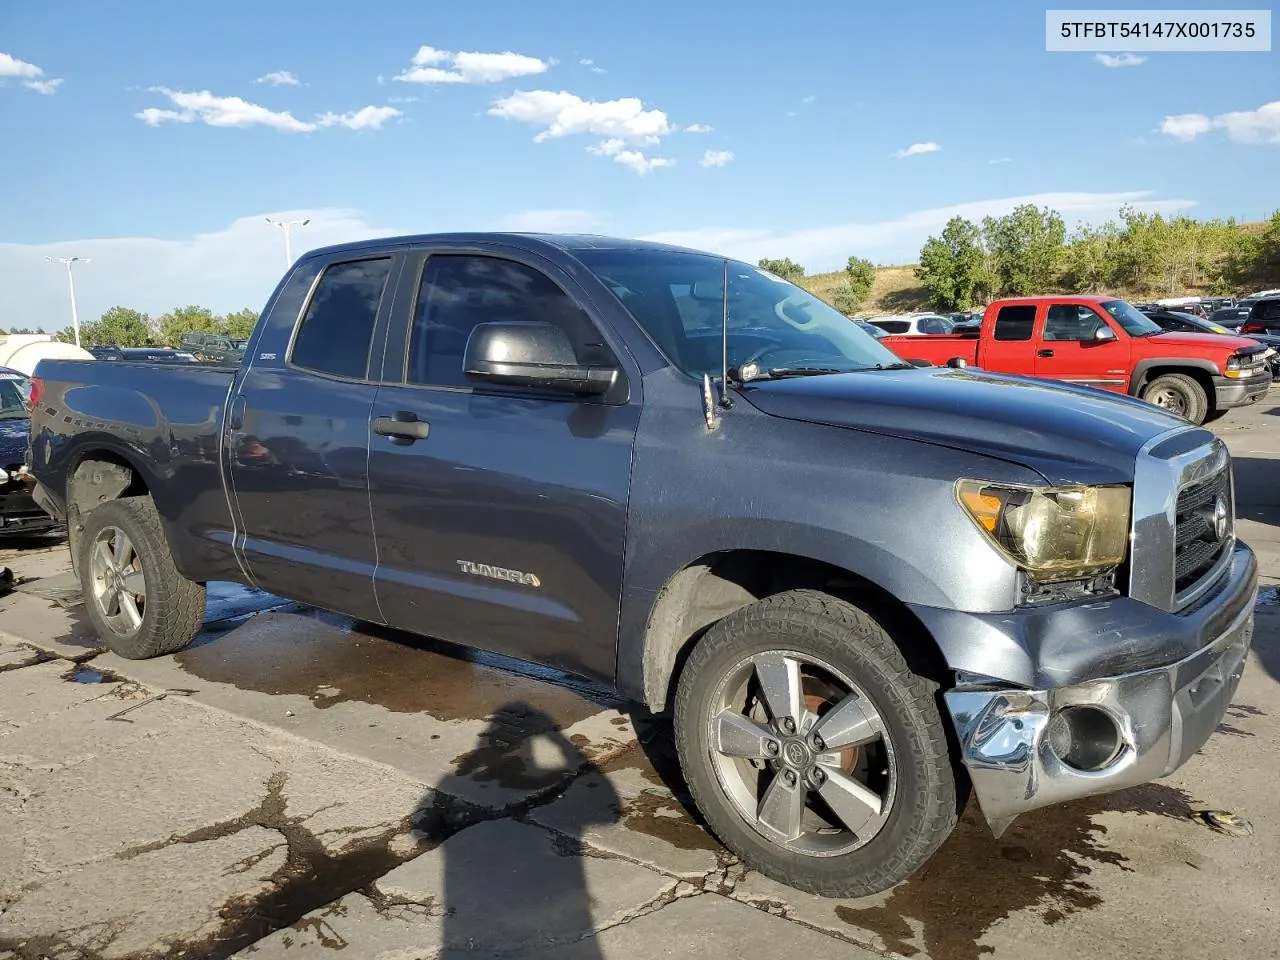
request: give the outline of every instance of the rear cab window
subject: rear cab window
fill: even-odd
[[[391,269],[392,257],[385,256],[330,264],[325,268],[316,285],[294,338],[289,357],[291,365],[310,371],[346,379],[367,379],[369,355],[378,311]]]
[[[1033,304],[1004,305],[999,311],[995,319],[993,331],[993,338],[998,341],[1031,341],[1035,322],[1037,307]]]

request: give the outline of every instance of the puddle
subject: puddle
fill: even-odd
[[[1274,586],[1269,586],[1258,589],[1255,606],[1257,607],[1272,606],[1280,606],[1280,587]]]
[[[610,691],[551,670],[410,635],[362,625],[340,616],[309,610],[302,612],[273,611],[257,614],[231,630],[198,643],[176,655],[178,666],[199,679],[271,695],[290,694],[305,696],[319,710],[346,702],[365,702],[398,713],[424,713],[441,720],[486,719],[502,706],[518,700],[546,715],[562,730],[619,702]]]
[[[64,681],[85,684],[112,683],[121,682],[121,678],[109,671],[100,670],[84,664],[79,664],[61,676]]]
[[[1194,815],[1186,792],[1158,783],[1034,812],[1020,817],[999,840],[993,840],[974,800],[970,802],[955,832],[916,875],[890,892],[883,904],[873,907],[836,906],[836,915],[850,925],[877,933],[889,951],[907,957],[925,953],[931,960],[977,960],[991,950],[979,942],[993,925],[1017,912],[1038,907],[1043,922],[1050,926],[1070,915],[1102,905],[1102,895],[1087,880],[1096,865],[1110,865],[1126,869],[1127,859],[1121,851],[1105,847],[1106,828],[1093,822],[1094,815],[1111,811],[1187,820]]]
[[[211,582],[207,584],[205,621],[207,630],[225,621],[241,619],[266,610],[276,609],[292,605],[290,601],[254,588],[231,582]]]

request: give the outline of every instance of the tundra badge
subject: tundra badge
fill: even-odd
[[[455,561],[463,573],[516,583],[527,586],[538,588],[541,584],[540,580],[535,574],[464,560]]]

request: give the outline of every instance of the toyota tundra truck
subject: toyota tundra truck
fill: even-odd
[[[1252,404],[1265,397],[1272,383],[1264,345],[1248,338],[1195,333],[1170,333],[1124,300],[1099,296],[1050,296],[998,300],[987,306],[979,329],[961,334],[886,338],[881,342],[906,358],[942,364],[976,366],[991,372],[1014,373],[1087,386],[1136,397],[1162,407],[1198,425],[1218,418],[1230,408]]]
[[[690,794],[718,839],[764,875],[823,896],[867,895],[901,882],[927,861],[952,830],[972,789],[995,836],[1026,811],[1167,776],[1206,745],[1238,686],[1251,639],[1258,565],[1236,534],[1231,456],[1215,435],[1148,403],[1062,382],[908,363],[810,293],[750,264],[672,246],[579,235],[451,234],[383,239],[311,251],[291,267],[270,298],[236,368],[44,360],[35,374],[29,459],[40,504],[66,524],[89,618],[108,648],[130,659],[172,654],[200,632],[207,581],[234,581],[363,620],[537,662],[604,682],[652,712],[669,715]]]

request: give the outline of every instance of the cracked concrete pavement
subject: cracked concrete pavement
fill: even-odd
[[[364,626],[235,588],[215,590],[201,640],[177,656],[131,663],[101,651],[79,608],[50,601],[65,585],[65,549],[43,542],[0,554],[23,582],[0,602],[0,959],[283,958],[343,955],[378,960],[422,960],[456,956],[589,958],[772,955],[797,948],[842,957],[923,956],[938,960],[1078,957],[1082,943],[1100,958],[1271,958],[1280,938],[1279,802],[1269,776],[1280,728],[1280,408],[1271,404],[1215,423],[1235,454],[1241,535],[1261,554],[1263,578],[1254,651],[1235,702],[1213,741],[1178,773],[1159,783],[1027,815],[995,842],[971,805],[954,835],[930,864],[895,890],[856,902],[812,898],[747,871],[689,815],[667,728],[581,680]],[[1255,835],[1242,839],[1211,830],[1200,814],[1211,809],[1236,811],[1254,824]]]

